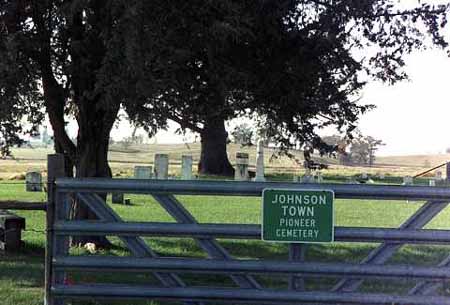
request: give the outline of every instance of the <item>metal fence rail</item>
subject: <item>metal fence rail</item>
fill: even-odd
[[[193,180],[189,181],[183,180],[158,180],[126,179],[84,178],[79,179],[61,178],[56,181],[56,186],[60,192],[93,192],[97,193],[108,192],[118,192],[138,194],[162,194],[185,195],[212,195],[235,196],[261,196],[262,192],[264,188],[281,188],[294,190],[299,188],[312,190],[319,189],[328,189],[333,190],[335,194],[335,198],[350,199],[404,200],[417,200],[450,201],[450,189],[443,187],[411,186],[354,184],[304,184],[280,182],[259,182],[215,181]]]
[[[129,236],[133,235],[148,236],[181,237],[208,238],[251,239],[255,239],[259,240],[261,237],[261,226],[249,224],[189,224],[167,223],[119,222],[110,222],[92,223],[81,221],[60,221],[54,224],[55,234],[59,235],[76,236],[80,235],[103,236],[111,235],[118,236]],[[401,230],[390,228],[341,227],[335,227],[335,241],[346,242],[384,242],[405,244],[450,244],[450,231],[427,229],[415,230],[411,229]]]
[[[64,304],[66,299],[85,299],[96,298],[173,300],[191,304],[216,303],[281,304],[300,302],[319,304],[411,304],[433,305],[450,304],[450,297],[440,295],[436,292],[443,282],[450,280],[450,257],[444,260],[438,266],[384,265],[403,244],[427,244],[450,245],[450,231],[422,229],[450,203],[450,189],[433,187],[325,184],[272,183],[266,182],[141,180],[105,179],[76,179],[58,178],[54,186],[54,199],[49,207],[54,216],[51,222],[50,238],[54,241],[48,251],[52,277],[48,284],[47,305]],[[242,224],[200,224],[174,195],[219,196],[261,196],[264,188],[301,189],[328,189],[334,191],[336,198],[347,199],[408,200],[422,200],[426,202],[398,228],[380,228],[336,227],[334,239],[338,242],[366,242],[381,243],[360,263],[333,263],[303,262],[305,247],[297,248],[289,261],[271,260],[235,259],[215,238],[238,239],[260,239],[261,229],[260,225]],[[98,195],[112,191],[131,194],[150,194],[172,216],[176,223],[147,222],[125,222]],[[130,250],[132,257],[68,256],[68,237],[79,235],[118,236]],[[159,286],[114,285],[110,284],[65,285],[65,275],[73,271],[102,273],[107,272],[152,273],[161,282]],[[209,258],[203,259],[159,257],[140,236],[156,236],[193,238]],[[406,295],[397,295],[357,292],[364,279],[406,279],[417,282]],[[227,276],[234,282],[235,288],[213,287],[188,287],[179,275],[184,274],[219,274]],[[100,221],[69,221],[67,213],[70,203],[69,198],[77,198],[92,210]],[[304,291],[303,278],[340,278],[331,291]],[[261,274],[285,275],[290,279],[289,289],[274,290],[265,287],[258,281]]]

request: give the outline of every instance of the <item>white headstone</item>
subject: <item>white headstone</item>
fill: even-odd
[[[368,179],[368,174],[364,172],[364,173],[361,174],[361,178],[364,179]]]
[[[193,158],[191,155],[183,155],[182,158],[182,162],[181,179],[186,180],[192,180],[193,176],[192,174]]]
[[[380,173],[379,175],[379,179],[384,180],[385,178],[385,174],[384,173]]]
[[[405,176],[403,179],[403,185],[413,185],[413,177],[409,176]]]
[[[152,175],[152,166],[135,166],[134,171],[134,178],[137,179],[150,179]]]
[[[305,174],[302,178],[301,176],[301,183],[314,183],[315,181],[314,177],[313,175],[309,175]]]
[[[256,163],[256,172],[255,176],[254,181],[258,182],[262,182],[266,180],[265,178],[264,159],[264,145],[263,147],[264,142],[260,139],[257,144]]]
[[[155,179],[168,179],[168,171],[169,159],[167,154],[155,154],[154,161],[154,175]]]
[[[432,180],[429,180],[429,186],[431,187],[435,187],[436,185],[436,181],[434,179],[430,179]]]
[[[39,172],[30,172],[26,173],[26,191],[29,192],[41,192],[42,190],[42,174]]]
[[[240,181],[244,181],[248,180],[249,176],[248,174],[249,160],[249,155],[246,153],[238,153],[240,152],[236,153],[236,163],[235,176],[235,180]]]

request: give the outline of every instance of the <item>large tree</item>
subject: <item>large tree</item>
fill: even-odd
[[[139,75],[128,69],[127,60],[133,60],[135,53],[132,46],[125,43],[127,38],[136,34],[138,26],[134,13],[137,9],[140,1],[78,0],[69,1],[59,0],[1,0],[0,5],[0,96],[1,100],[0,113],[0,142],[3,152],[7,153],[10,145],[21,140],[17,136],[17,132],[21,132],[20,122],[25,116],[35,126],[43,117],[41,109],[45,110],[53,129],[56,151],[66,155],[68,173],[72,175],[75,166],[77,177],[112,177],[107,158],[110,133],[121,105],[134,102]],[[75,118],[78,125],[76,144],[69,138],[65,128],[69,117]],[[94,217],[86,207],[76,205],[74,218],[90,218]]]
[[[183,130],[189,129],[201,135],[201,154],[198,172],[208,174],[233,175],[234,170],[227,158],[226,146],[228,135],[224,122],[235,117],[243,110],[242,106],[247,97],[245,92],[248,74],[242,73],[241,62],[244,58],[242,52],[248,57],[246,45],[256,29],[254,19],[258,14],[259,1],[180,1],[171,8],[158,11],[153,2],[146,2],[143,13],[148,18],[143,18],[143,29],[148,28],[155,18],[160,22],[157,42],[144,31],[140,45],[147,63],[159,62],[161,74],[155,75],[163,85],[144,98],[141,107],[127,107],[130,117],[146,126],[159,112],[161,117],[169,119],[179,124]],[[151,58],[155,54],[148,51],[156,46],[161,49],[156,58]]]
[[[422,2],[411,8],[399,7],[398,2],[389,0],[337,1],[317,0],[251,1],[228,0],[224,1],[189,1],[165,10],[160,22],[158,42],[166,48],[159,59],[165,66],[166,73],[159,74],[163,86],[145,99],[140,108],[130,109],[131,116],[145,124],[154,118],[155,112],[180,124],[183,129],[190,129],[201,134],[202,152],[199,166],[200,172],[214,174],[231,174],[232,170],[227,159],[225,121],[244,114],[256,114],[268,136],[286,149],[296,142],[314,146],[325,153],[333,148],[322,141],[317,132],[321,128],[333,125],[345,133],[351,134],[361,113],[372,107],[358,103],[359,93],[368,80],[377,80],[392,83],[405,79],[404,56],[412,51],[430,46],[447,47],[441,32],[446,23],[449,5],[430,5]],[[144,35],[140,39],[151,39],[150,47],[154,46],[153,37]],[[146,4],[147,12],[152,11],[153,2]],[[146,18],[143,23],[152,22],[153,18]],[[147,63],[156,61],[148,58]],[[149,46],[142,42],[144,49]]]

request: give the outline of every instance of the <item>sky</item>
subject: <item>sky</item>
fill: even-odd
[[[375,109],[361,117],[359,127],[363,134],[369,135],[382,140],[387,144],[378,150],[380,155],[426,154],[443,153],[450,145],[450,59],[443,51],[437,50],[418,52],[408,56],[406,70],[410,77],[410,81],[402,82],[392,86],[379,83],[371,83],[364,89],[361,102],[376,105]]]

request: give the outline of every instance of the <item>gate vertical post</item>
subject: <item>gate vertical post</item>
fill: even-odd
[[[56,302],[52,296],[51,292],[52,280],[53,276],[52,263],[54,252],[54,236],[53,227],[55,219],[55,205],[56,201],[55,186],[55,182],[56,178],[65,176],[65,163],[63,154],[52,154],[47,156],[47,201],[46,224],[46,236],[45,259],[45,305],[57,305],[63,303]]]
[[[290,244],[289,245],[289,261],[296,262],[304,262],[305,260],[305,256],[306,244],[292,243]],[[290,277],[289,282],[289,289],[292,290],[301,291],[305,290],[305,286],[304,279],[296,275],[294,275]]]

